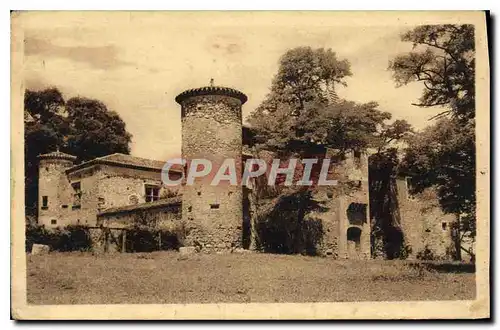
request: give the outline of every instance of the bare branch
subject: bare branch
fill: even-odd
[[[452,112],[450,111],[452,110],[448,110],[443,112],[442,112],[428,119],[429,121],[435,119],[440,118]]]

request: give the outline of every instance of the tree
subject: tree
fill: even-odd
[[[475,117],[475,58],[474,25],[423,25],[409,31],[402,35],[402,41],[413,42],[413,51],[398,56],[388,64],[393,73],[394,80],[401,86],[416,81],[422,82],[425,88],[416,106],[423,107],[441,106],[448,108],[436,116],[436,118],[446,115],[450,115],[461,120],[467,120]]]
[[[377,103],[373,102],[362,104],[338,99],[335,93],[335,86],[340,85],[346,85],[345,78],[352,75],[349,62],[345,60],[339,60],[334,52],[330,50],[318,49],[314,50],[309,47],[299,47],[288,51],[281,57],[278,72],[274,78],[269,93],[264,101],[250,116],[248,120],[252,128],[256,133],[256,140],[263,147],[279,153],[297,153],[303,156],[328,147],[345,151],[355,149],[362,149],[371,144],[383,126],[384,121],[391,118],[390,113],[379,111]]]
[[[446,109],[430,119],[439,119],[436,123],[415,136],[409,143],[400,169],[411,175],[415,193],[431,187],[436,189],[440,205],[444,212],[462,215],[461,230],[475,236],[475,97],[475,58],[474,27],[470,25],[433,25],[414,28],[403,35],[401,40],[413,43],[413,51],[398,56],[388,64],[393,73],[393,77],[398,85],[404,85],[414,81],[422,82],[424,88],[419,101],[415,106],[424,107],[440,106]]]
[[[475,189],[475,151],[474,128],[472,124],[462,126],[456,120],[442,118],[434,125],[428,127],[422,132],[416,135],[407,149],[401,165],[400,170],[412,176],[413,190],[418,193],[429,187],[435,187],[438,195],[440,205],[444,212],[456,214],[475,215],[475,206],[476,202]],[[475,235],[475,223],[467,221],[463,223],[471,234]]]
[[[66,103],[61,93],[57,88],[49,88],[41,91],[26,90],[24,99],[25,149],[25,203],[27,215],[35,215],[37,210],[38,190],[38,155],[54,151],[59,147],[61,151],[78,156],[77,161],[83,161],[96,157],[116,152],[129,154],[129,144],[132,136],[125,130],[125,124],[116,113],[108,110],[104,104],[100,101],[82,98],[73,98]]]
[[[130,150],[129,144],[131,140],[131,136],[126,130],[125,124],[116,112],[108,110],[105,104],[101,101],[80,97],[75,97],[70,99],[66,103],[67,119],[71,128],[71,132],[67,135],[67,145],[72,154],[78,157],[79,160],[87,160],[106,155],[114,152],[129,154]]]
[[[335,52],[330,49],[326,50],[322,48],[313,50],[311,47],[297,47],[286,52],[280,59],[278,72],[274,78],[270,89],[270,93],[260,108],[266,109],[272,112],[279,104],[289,104],[293,113],[302,111],[305,107],[306,103],[325,99],[325,91],[334,90],[336,84],[346,85],[345,78],[352,75],[350,68],[350,63],[346,60],[338,60]]]
[[[385,122],[391,118],[390,113],[379,110],[376,102],[370,102],[362,104],[338,99],[334,88],[339,85],[346,85],[345,78],[351,75],[349,62],[345,60],[338,60],[331,50],[318,49],[314,50],[308,47],[300,47],[288,51],[281,57],[278,72],[274,78],[269,93],[264,101],[251,115],[248,120],[254,132],[257,146],[274,152],[277,156],[310,158],[324,156],[327,148],[336,149],[341,154],[353,150],[358,151],[374,146],[381,149],[392,142],[403,137],[411,127],[406,121],[396,121],[390,125]],[[276,198],[265,203],[260,217],[267,220],[265,229],[287,226],[281,233],[286,233],[286,242],[272,242],[288,251],[300,252],[301,246],[302,228],[306,228],[308,207],[313,202],[310,189],[297,188],[276,189]],[[348,188],[339,186],[339,191]]]

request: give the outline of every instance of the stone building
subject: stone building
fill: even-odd
[[[38,223],[44,225],[49,228],[62,227],[69,225],[99,226],[109,218],[115,219],[122,215],[128,215],[135,210],[140,210],[143,205],[153,208],[163,207],[170,210],[171,208],[166,201],[177,195],[178,191],[171,187],[167,188],[162,185],[161,174],[164,162],[140,158],[122,154],[114,154],[98,158],[75,165],[76,157],[57,151],[39,156],[39,184]],[[170,175],[180,177],[182,172],[182,168],[173,168]]]
[[[257,249],[258,234],[256,230],[256,192],[259,188],[256,181],[249,187],[225,184],[213,186],[208,183],[211,177],[178,187],[168,187],[162,184],[163,161],[150,160],[122,154],[114,154],[75,164],[76,157],[56,151],[51,153],[40,155],[38,223],[50,228],[79,224],[95,228],[109,228],[113,230],[124,230],[146,216],[158,227],[170,227],[182,224],[185,229],[185,244],[206,252],[229,251],[239,248]],[[325,150],[323,156],[333,160],[328,176],[339,180],[342,189],[319,187],[314,192],[313,199],[323,206],[321,211],[312,210],[307,216],[321,226],[322,238],[316,243],[317,253],[337,258],[368,259],[372,254],[368,160],[369,156],[366,152],[356,151],[340,155],[334,150]],[[213,164],[220,165],[227,159],[234,159],[237,173],[241,173],[245,159],[257,156],[248,142],[250,133],[242,125],[242,105],[248,100],[244,94],[232,88],[210,86],[185,91],[175,98],[181,106],[182,120],[182,157],[189,162],[184,166],[172,167],[169,172],[170,179],[186,178],[190,160],[199,158],[211,160]],[[416,257],[417,252],[428,246],[442,256],[452,242],[450,232],[453,219],[441,213],[438,206],[430,200],[423,202],[408,195],[406,181],[399,180],[398,184],[401,225],[407,242],[414,248],[410,257]]]

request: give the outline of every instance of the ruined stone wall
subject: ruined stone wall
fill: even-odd
[[[371,255],[371,228],[369,220],[369,195],[368,172],[368,155],[364,152],[355,153],[351,151],[346,153],[344,157],[331,157],[337,160],[335,164],[331,166],[333,173],[332,177],[338,178],[339,185],[333,189],[337,192],[333,197],[336,201],[336,212],[338,216],[338,254],[339,258],[357,259],[369,259]],[[333,150],[330,152],[332,156],[337,152]]]
[[[456,220],[454,215],[450,214],[444,214],[439,207],[435,193],[429,189],[420,194],[414,195],[409,194],[405,179],[397,179],[398,199],[401,217],[401,224],[406,244],[410,246],[411,250],[409,258],[416,258],[418,253],[423,251],[427,246],[437,258],[447,259],[451,259],[450,249],[453,249],[452,228]]]
[[[319,211],[312,211],[307,215],[306,219],[320,219],[322,223],[323,233],[322,243],[318,246],[318,254],[335,258],[339,258],[339,246],[340,224],[339,200],[332,195],[327,188],[319,188],[313,195],[313,199],[326,209],[325,210]]]
[[[242,243],[242,223],[243,219],[242,204],[242,187],[238,185],[229,185],[226,181],[217,186],[211,186],[210,182],[215,172],[225,159],[235,159],[237,178],[241,176],[242,131],[241,114],[241,101],[233,97],[221,95],[200,95],[189,97],[181,102],[182,108],[182,156],[188,161],[199,158],[211,160],[214,167],[212,174],[203,180],[198,180],[192,185],[184,187],[183,196],[182,214],[188,233],[186,245],[196,246],[201,250],[212,251],[227,250],[233,248],[240,247]]]
[[[319,221],[323,232],[322,238],[316,248],[318,254],[338,258],[369,259],[371,246],[370,241],[371,228],[368,219],[369,207],[368,188],[368,158],[366,153],[360,153],[358,158],[351,153],[341,157],[337,150],[329,150],[320,155],[316,155],[319,159],[319,169],[325,156],[331,159],[330,170],[327,176],[327,180],[338,180],[339,186],[319,186],[311,187],[313,203],[319,206],[306,214],[304,221]],[[270,197],[266,197],[270,190],[276,187],[267,187],[267,178],[263,177],[253,181],[249,189],[251,198],[249,202],[257,204],[260,196],[271,201],[277,195],[271,191]],[[265,159],[270,168],[274,156],[266,151],[255,152],[254,158]],[[256,224],[259,205],[250,205],[250,223],[253,228]],[[348,239],[348,230],[352,227],[359,229],[359,242]],[[255,231],[251,228],[251,248],[255,248],[257,239]],[[295,178],[299,180],[302,176],[299,161],[295,173]]]

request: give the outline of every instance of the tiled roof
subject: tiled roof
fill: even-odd
[[[182,201],[182,197],[180,196],[170,198],[157,200],[157,201],[125,206],[119,207],[115,207],[106,209],[100,212],[98,215],[106,215],[120,213],[135,212],[135,211],[166,207],[169,206],[173,206],[180,205]]]
[[[230,96],[239,99],[243,105],[247,100],[247,96],[241,92],[235,89],[227,87],[217,86],[206,86],[204,87],[196,88],[187,90],[178,95],[175,99],[176,103],[180,103],[186,99],[193,96],[204,95],[219,95]]]
[[[46,154],[42,154],[37,157],[40,159],[65,159],[73,161],[76,160],[77,157],[66,153],[60,152],[58,149],[57,151],[48,153]]]
[[[133,156],[119,153],[115,153],[110,155],[105,156],[98,158],[101,160],[123,164],[133,165],[137,166],[153,168],[162,169],[166,162],[161,161],[143,158]]]
[[[113,153],[115,154],[108,155],[91,160],[75,166],[67,170],[69,172],[89,166],[97,164],[102,164],[116,166],[120,166],[140,168],[150,169],[158,171],[161,171],[164,165],[165,165],[165,161],[152,160],[119,153]],[[170,169],[170,171],[177,172],[182,172],[182,166],[178,165],[173,165]]]

